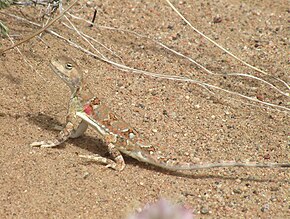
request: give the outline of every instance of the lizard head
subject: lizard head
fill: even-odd
[[[81,85],[82,83],[82,72],[77,64],[70,58],[63,56],[59,56],[61,57],[55,57],[51,60],[50,65],[50,66],[55,74],[59,76],[70,88],[73,94]]]

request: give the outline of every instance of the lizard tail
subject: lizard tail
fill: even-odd
[[[236,167],[245,167],[266,168],[288,168],[290,167],[290,163],[276,163],[266,162],[266,163],[242,161],[221,161],[213,163],[206,163],[202,162],[198,163],[185,163],[174,161],[163,162],[157,158],[154,157],[150,154],[139,152],[137,156],[132,156],[142,162],[149,163],[155,166],[157,166],[161,168],[174,171],[183,170],[195,170],[206,169],[215,168]]]

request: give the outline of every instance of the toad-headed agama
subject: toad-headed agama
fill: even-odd
[[[222,167],[266,167],[270,168],[277,167],[290,167],[290,163],[266,163],[231,161],[222,161],[214,163],[201,162],[199,163],[191,163],[179,162],[170,160],[166,161],[161,160],[154,152],[154,147],[144,144],[137,131],[125,122],[105,105],[101,99],[100,99],[91,92],[84,80],[82,72],[78,65],[71,59],[67,57],[57,57],[52,59],[50,65],[55,74],[59,76],[69,87],[71,91],[71,95],[66,120],[66,125],[56,138],[52,140],[35,142],[30,146],[49,147],[54,147],[61,144],[70,138],[76,138],[82,135],[86,130],[90,126],[98,132],[99,136],[108,147],[108,149],[113,159],[103,157],[97,154],[91,155],[79,155],[82,157],[94,160],[116,170],[124,170],[125,164],[122,154],[125,154],[137,160],[157,166],[161,168],[174,171],[181,170],[193,170]]]

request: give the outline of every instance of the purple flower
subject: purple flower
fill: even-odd
[[[128,217],[128,219],[192,219],[194,218],[192,212],[188,209],[181,205],[173,204],[166,200],[162,199],[152,204],[146,204],[144,208],[139,212],[135,213],[135,214]]]

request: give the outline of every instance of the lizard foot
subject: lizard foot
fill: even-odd
[[[51,141],[37,141],[39,142],[34,142],[29,145],[32,147],[54,147],[58,145],[59,144],[55,144],[55,142]]]
[[[110,159],[103,157],[100,156],[96,154],[92,155],[80,155],[78,156],[84,158],[88,159],[93,160],[100,163],[105,164],[107,168],[111,168],[118,171],[122,171],[124,169],[125,165],[125,163],[123,164],[119,164]]]

